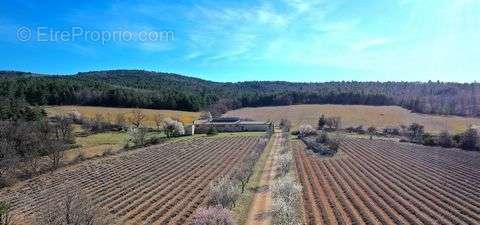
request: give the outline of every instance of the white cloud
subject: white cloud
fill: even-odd
[[[390,40],[386,38],[376,38],[372,39],[366,39],[356,43],[352,46],[352,50],[357,52],[366,50],[373,47],[382,46],[390,43]]]

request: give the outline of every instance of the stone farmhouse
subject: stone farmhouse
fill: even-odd
[[[238,132],[261,131],[268,131],[273,129],[273,123],[269,122],[259,121],[249,121],[243,120],[237,117],[219,117],[221,118],[216,118],[209,120],[198,120],[194,122],[194,127],[195,133],[206,133],[210,127],[214,127],[217,131],[222,132]]]

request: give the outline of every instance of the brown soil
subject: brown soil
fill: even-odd
[[[269,150],[268,157],[264,167],[257,191],[254,195],[247,218],[246,225],[266,225],[271,223],[271,195],[270,188],[276,175],[276,159],[280,149],[280,145],[281,133],[276,131],[273,138],[273,146]]]

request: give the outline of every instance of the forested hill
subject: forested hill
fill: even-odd
[[[196,78],[167,73],[161,73],[138,70],[112,70],[110,71],[97,71],[65,76],[53,76],[11,71],[0,72],[0,98],[2,105],[12,104],[13,100],[23,100],[32,105],[78,105],[132,107],[197,111],[207,107],[222,111],[233,108],[298,104],[351,104],[374,105],[398,105],[412,110],[416,112],[452,115],[473,116],[480,116],[480,83],[470,84],[431,82],[426,83],[414,82],[341,82],[307,83],[278,82],[256,81],[232,83],[225,83],[208,81]]]

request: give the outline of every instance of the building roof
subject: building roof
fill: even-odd
[[[228,123],[239,122],[240,120],[240,118],[238,117],[221,117],[219,118],[214,118],[209,122],[214,123]]]

